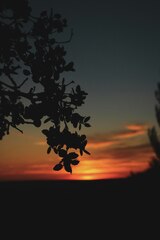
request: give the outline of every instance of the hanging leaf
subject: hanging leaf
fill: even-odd
[[[90,120],[90,116],[88,117],[86,117],[84,121],[85,123],[89,121]]]
[[[35,119],[33,123],[36,127],[40,127],[41,125],[41,120],[39,119]]]
[[[50,153],[52,148],[50,147],[48,147],[47,152],[48,155]]]
[[[73,165],[78,165],[80,161],[75,159],[76,160],[72,160],[71,163]]]
[[[56,164],[53,169],[53,170],[58,171],[62,169],[63,167],[64,166],[60,163],[58,164]]]
[[[86,154],[90,155],[90,153],[86,150],[85,149],[83,150]]]
[[[65,71],[74,71],[73,66],[75,65],[73,64],[75,63],[72,62],[68,63],[65,67]]]
[[[65,157],[67,153],[67,151],[63,149],[60,149],[59,152],[59,156],[61,157]]]
[[[70,165],[70,162],[66,160],[65,162],[64,160],[64,167],[66,171],[72,173],[72,169]]]
[[[80,150],[80,154],[82,157],[83,154],[83,150],[81,148]]]
[[[58,154],[58,152],[57,148],[54,147],[53,149],[56,154]]]
[[[80,85],[77,85],[76,89],[77,93],[81,92],[81,90]]]
[[[68,156],[70,159],[74,159],[78,157],[79,155],[74,152],[72,152],[68,154]]]
[[[25,69],[24,68],[23,73],[25,76],[29,76],[30,75],[30,71]]]
[[[50,117],[48,118],[43,122],[46,123],[48,122],[52,119]]]
[[[43,134],[47,136],[49,132],[47,129],[43,129],[42,132]]]
[[[81,139],[83,142],[86,138],[86,135],[81,135]]]

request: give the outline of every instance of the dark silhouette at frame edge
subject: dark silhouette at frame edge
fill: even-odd
[[[43,129],[42,132],[45,135],[48,146],[47,152],[48,154],[53,150],[61,159],[59,163],[55,165],[53,169],[58,171],[63,168],[68,172],[72,173],[72,166],[79,164],[79,152],[81,156],[83,153],[90,154],[86,149],[87,141],[86,135],[78,133],[82,127],[92,127],[89,123],[90,117],[80,115],[77,110],[85,101],[87,93],[81,89],[80,84],[73,88],[74,81],[67,82],[65,74],[75,71],[73,62],[68,62],[65,60],[66,52],[64,45],[71,42],[73,35],[72,29],[70,35],[65,41],[59,41],[56,39],[64,31],[67,26],[67,20],[59,14],[54,14],[52,8],[49,13],[43,10],[38,18],[33,15],[28,0],[2,0],[0,4],[0,30],[1,34],[0,43],[0,139],[10,132],[11,127],[16,129],[22,133],[21,127],[25,124],[31,124],[38,128],[45,124],[52,125],[47,129]],[[71,127],[76,131],[71,132]]]

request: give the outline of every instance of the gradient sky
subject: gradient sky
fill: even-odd
[[[110,1],[98,0],[100,1],[88,0],[83,1],[63,0],[31,0],[31,5],[33,9],[33,14],[37,15],[43,10],[48,10],[52,7],[54,12],[62,14],[62,16],[67,18],[69,27],[64,36],[66,40],[70,33],[70,29],[73,28],[74,34],[72,41],[69,45],[65,45],[68,51],[68,59],[74,61],[76,72],[69,74],[67,78],[73,80],[89,93],[86,103],[80,110],[82,114],[91,116],[91,120],[92,128],[87,129],[85,128],[80,131],[88,136],[88,149],[91,153],[91,156],[86,155],[80,158],[81,162],[78,166],[73,167],[73,174],[52,171],[52,168],[58,159],[53,152],[49,155],[46,154],[47,145],[40,130],[30,126],[24,127],[24,134],[12,130],[10,135],[5,137],[0,143],[0,179],[96,179],[120,177],[126,176],[132,171],[140,171],[146,168],[153,154],[147,135],[147,129],[156,124],[154,108],[156,101],[154,95],[160,75],[160,2],[155,0],[149,1],[122,1],[114,0]]]

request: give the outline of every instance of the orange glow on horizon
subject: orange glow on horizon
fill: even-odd
[[[0,180],[92,180],[116,178],[120,178],[128,176],[131,171],[134,172],[142,171],[148,167],[148,163],[153,155],[153,151],[147,142],[145,141],[141,143],[138,139],[139,135],[144,135],[146,126],[134,125],[128,125],[128,131],[120,131],[109,135],[108,139],[106,139],[106,134],[92,136],[86,147],[91,153],[91,155],[85,154],[79,158],[80,162],[78,166],[72,166],[73,174],[68,173],[63,170],[57,172],[52,170],[54,165],[58,163],[59,157],[52,152],[46,155],[47,145],[38,135],[37,139],[31,135],[20,135],[16,134],[13,138],[4,139],[1,143],[0,149],[1,153],[0,172]],[[128,141],[132,138],[130,142]]]
[[[8,170],[1,172],[0,176],[0,180],[94,180],[103,179],[120,178],[127,177],[130,173],[131,171],[135,172],[137,171],[141,171],[145,170],[148,166],[148,162],[145,159],[138,162],[136,161],[129,162],[122,160],[116,161],[118,160],[112,159],[105,159],[95,160],[91,159],[85,160],[87,159],[82,159],[79,164],[78,166],[74,166],[73,169],[73,174],[67,173],[63,170],[59,172],[57,172],[52,170],[53,165],[46,165],[37,165],[31,165],[26,168],[16,169],[16,168],[9,171]]]

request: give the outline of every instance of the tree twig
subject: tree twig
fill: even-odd
[[[15,87],[17,88],[18,87],[16,83],[10,75],[7,75],[10,80],[14,86]]]
[[[27,77],[18,87],[19,88],[21,88],[25,83],[28,79]]]
[[[15,125],[11,123],[10,125],[14,128],[21,132],[23,135],[23,131],[21,130]]]
[[[9,88],[14,89],[14,87],[7,84],[1,81],[0,80],[0,84],[1,84]]]

